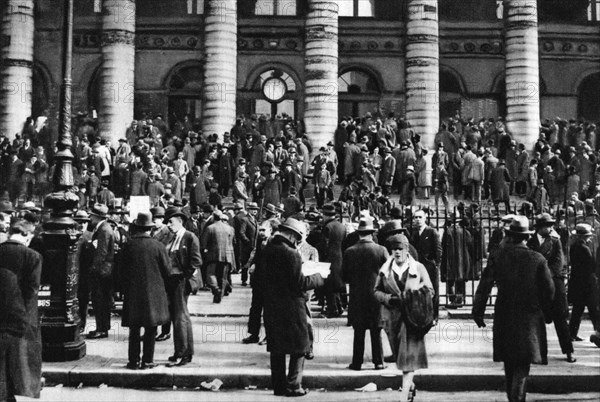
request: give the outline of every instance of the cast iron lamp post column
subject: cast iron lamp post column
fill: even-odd
[[[71,134],[71,81],[73,25],[73,0],[64,0],[63,45],[62,67],[63,81],[61,90],[58,151],[54,157],[53,192],[46,197],[44,203],[46,207],[52,209],[51,218],[44,224],[43,241],[43,257],[42,284],[50,288],[50,305],[42,311],[42,356],[44,361],[67,361],[81,359],[86,353],[86,345],[79,331],[80,321],[77,294],[79,275],[79,262],[77,256],[77,242],[81,234],[76,228],[77,224],[72,218],[74,209],[78,206],[78,196],[70,191],[74,184],[72,166],[73,155],[71,149],[72,145]]]

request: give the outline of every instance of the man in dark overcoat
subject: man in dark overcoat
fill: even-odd
[[[240,239],[240,251],[241,275],[242,285],[246,286],[248,278],[248,274],[247,263],[254,248],[256,243],[257,231],[257,224],[258,226],[257,218],[259,207],[257,203],[249,202],[247,205],[247,214],[241,223],[239,241]]]
[[[344,252],[342,265],[344,281],[349,283],[350,289],[349,294],[348,321],[354,330],[353,357],[349,369],[354,370],[360,370],[363,362],[364,344],[366,330],[370,331],[373,362],[376,370],[384,369],[381,333],[381,307],[374,294],[376,280],[380,269],[389,257],[387,249],[373,241],[373,218],[364,218],[360,220],[358,229],[359,241]]]
[[[150,235],[154,226],[152,214],[141,212],[131,225],[132,236],[123,248],[122,287],[124,295],[122,326],[130,328],[129,337],[129,361],[126,368],[133,369],[147,369],[155,367],[154,360],[154,350],[157,326],[165,324],[170,320],[165,283],[171,272],[170,260],[164,245]],[[144,327],[143,346],[143,355],[140,366],[140,330]]]
[[[41,389],[42,345],[38,314],[38,294],[42,269],[42,255],[27,247],[34,235],[35,226],[26,220],[17,220],[10,227],[8,240],[0,245],[0,401],[16,401],[15,395],[39,398]]]
[[[92,233],[92,263],[89,269],[90,287],[96,323],[96,330],[88,332],[87,339],[107,338],[111,327],[110,322],[111,310],[113,302],[113,282],[112,277],[114,265],[115,251],[115,237],[111,224],[107,221],[108,217],[108,207],[103,204],[95,204],[90,214],[90,223],[88,228]]]
[[[471,257],[472,253],[473,241],[470,232],[461,226],[462,218],[452,213],[449,218],[450,224],[445,230],[442,239],[442,256],[440,270],[442,282],[447,282],[448,295],[449,301],[447,308],[458,308],[464,304],[465,290],[465,285],[466,281],[473,278],[472,261]]]
[[[183,366],[191,362],[194,351],[192,325],[188,307],[188,295],[203,286],[201,276],[194,276],[196,270],[201,268],[202,260],[198,238],[191,232],[187,231],[183,225],[187,217],[178,207],[170,207],[165,213],[165,221],[173,236],[167,247],[172,269],[172,274],[167,282],[167,292],[170,314],[173,326],[175,354],[168,359],[175,366]]]
[[[323,238],[323,248],[320,250],[325,251],[321,257],[323,262],[327,262],[331,263],[330,270],[330,274],[327,279],[326,297],[327,299],[327,315],[330,317],[336,317],[341,315],[343,311],[341,303],[340,292],[345,292],[345,285],[342,276],[342,261],[343,257],[342,250],[342,245],[346,236],[346,229],[344,225],[337,220],[335,207],[332,204],[324,205],[323,212],[324,217],[322,234]]]
[[[561,242],[558,234],[552,230],[555,221],[549,213],[543,213],[537,217],[535,227],[536,233],[527,241],[527,246],[531,249],[540,253],[546,260],[552,276],[555,288],[555,292],[552,307],[552,317],[563,355],[566,354],[568,363],[573,363],[577,360],[572,356],[574,352],[567,320],[569,313],[565,283],[568,274],[564,260]]]
[[[493,361],[504,362],[507,394],[509,401],[526,401],[526,381],[531,364],[547,364],[547,352],[546,323],[549,318],[554,290],[554,285],[546,261],[541,254],[527,248],[526,241],[531,233],[528,219],[523,216],[516,216],[507,231],[508,240],[501,253],[492,253],[489,259],[476,292],[472,312],[475,323],[481,328],[485,326],[484,315],[488,298],[495,283],[498,290],[495,307],[493,331]]]
[[[598,304],[599,297],[597,284],[598,280],[595,271],[594,259],[591,247],[593,243],[594,231],[590,224],[576,224],[576,228],[572,233],[574,240],[569,249],[569,254],[571,265],[571,274],[569,279],[568,294],[568,299],[573,305],[571,317],[569,324],[571,338],[576,341],[581,341],[578,335],[581,319],[586,306],[596,334],[600,329],[600,314]]]
[[[506,212],[510,214],[510,203],[509,190],[510,184],[513,179],[510,175],[504,160],[499,160],[498,165],[494,168],[492,170],[489,177],[492,200],[497,210],[499,203],[505,203]]]
[[[310,350],[310,341],[308,319],[306,311],[306,291],[323,286],[324,281],[320,274],[315,274],[307,277],[302,274],[302,262],[301,257],[296,248],[302,237],[302,223],[290,217],[279,227],[279,231],[265,248],[263,253],[264,265],[264,281],[262,285],[264,292],[264,319],[267,338],[267,349],[270,353],[271,375],[275,395],[300,396],[307,394],[301,383],[305,356]],[[285,367],[286,355],[290,355],[288,374],[286,379]]]
[[[437,321],[439,313],[439,266],[441,261],[442,249],[440,238],[436,230],[431,227],[427,224],[427,213],[423,210],[419,210],[414,213],[413,218],[415,223],[409,241],[416,248],[419,257],[418,261],[424,265],[427,271],[435,292],[434,299],[434,317]]]

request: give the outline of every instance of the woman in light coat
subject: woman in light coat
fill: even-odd
[[[429,288],[431,294],[433,294],[433,286],[425,267],[409,255],[409,242],[405,235],[393,235],[387,240],[392,256],[381,268],[375,286],[375,297],[382,305],[382,325],[391,341],[394,354],[397,358],[396,363],[397,368],[403,372],[403,379],[400,401],[412,401],[415,393],[415,387],[413,382],[414,372],[419,369],[423,369],[428,367],[424,338],[414,333],[404,322],[402,308],[402,294],[408,290],[417,290],[423,287]]]

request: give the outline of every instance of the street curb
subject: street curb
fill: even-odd
[[[163,366],[153,370],[145,371],[132,371],[124,369],[104,369],[92,370],[57,368],[52,367],[42,370],[47,384],[61,384],[69,387],[106,385],[114,387],[150,389],[155,388],[198,388],[202,381],[210,381],[218,377],[223,383],[223,389],[243,389],[251,385],[259,388],[271,388],[271,380],[268,369],[255,369],[233,373],[217,373],[214,369],[200,367],[183,373]],[[425,369],[422,374],[417,373],[415,379],[418,389],[433,392],[504,391],[504,373],[492,374],[478,374],[474,373],[456,374],[428,374]],[[381,390],[388,388],[397,389],[401,384],[401,373],[375,374],[371,371],[366,370],[361,372],[349,373],[343,371],[334,373],[330,371],[323,373],[305,371],[302,384],[308,389],[352,390],[372,382]],[[529,377],[527,385],[528,392],[545,393],[577,393],[600,392],[600,374],[580,375],[533,374]]]

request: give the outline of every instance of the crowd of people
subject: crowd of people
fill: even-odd
[[[405,322],[406,292],[428,289],[433,325],[438,321],[441,281],[446,283],[449,309],[465,305],[465,282],[482,279],[474,299],[475,323],[483,327],[483,314],[493,283],[498,285],[497,311],[513,299],[536,308],[536,316],[523,316],[522,308],[495,315],[494,358],[505,363],[509,399],[516,400],[524,395],[524,382],[531,363],[546,363],[545,322],[553,320],[567,362],[575,362],[573,342],[582,340],[578,336],[582,313],[587,306],[596,332],[592,340],[600,346],[597,271],[600,264],[597,211],[600,207],[600,166],[596,125],[558,119],[542,122],[539,138],[531,154],[508,133],[501,118],[478,121],[453,118],[443,123],[435,138],[435,151],[430,157],[409,123],[392,115],[342,119],[332,142],[315,151],[299,123],[284,115],[272,120],[252,116],[239,119],[223,137],[202,132],[187,119],[169,126],[160,115],[133,122],[117,145],[97,136],[97,122],[81,113],[75,120],[72,151],[74,188],[80,202],[74,218],[82,234],[77,248],[80,265],[78,294],[82,332],[87,329],[87,309],[91,298],[95,319],[95,329],[86,333],[89,339],[108,338],[114,297],[123,298],[122,325],[130,327],[129,370],[154,368],[154,342],[173,338],[174,352],[168,359],[172,368],[190,364],[194,354],[192,326],[187,304],[189,297],[200,291],[211,291],[214,303],[221,303],[233,290],[232,273],[241,273],[241,285],[253,287],[246,343],[266,343],[270,355],[274,394],[302,396],[301,373],[305,359],[313,359],[310,301],[318,302],[326,317],[340,317],[345,310],[355,332],[351,370],[362,369],[365,332],[370,331],[374,369],[380,370],[390,361],[403,371],[402,400],[414,399],[413,372],[428,366],[423,335]],[[48,194],[53,173],[52,156],[57,149],[41,119],[34,124],[30,119],[15,140],[0,139],[0,232],[1,271],[7,290],[21,268],[6,264],[4,250],[14,244],[43,253],[40,236],[46,216],[40,207],[43,197]],[[484,201],[491,202],[501,224],[488,238],[477,222]],[[416,208],[417,198],[431,198],[445,210],[443,226],[432,224],[432,208]],[[128,199],[147,195],[151,209],[129,220]],[[330,263],[329,275],[302,275],[302,263],[310,261]],[[510,354],[508,342],[521,335],[527,338],[518,354]],[[393,354],[384,358],[380,330],[386,331]],[[502,273],[528,259],[527,273]],[[519,212],[511,205],[510,195],[524,198]],[[39,287],[39,274],[25,266],[33,284]],[[261,318],[267,335],[260,340]],[[285,355],[291,356],[286,380]],[[144,347],[140,359],[141,327]],[[570,320],[568,300],[574,305]],[[391,198],[398,192],[398,204]]]

